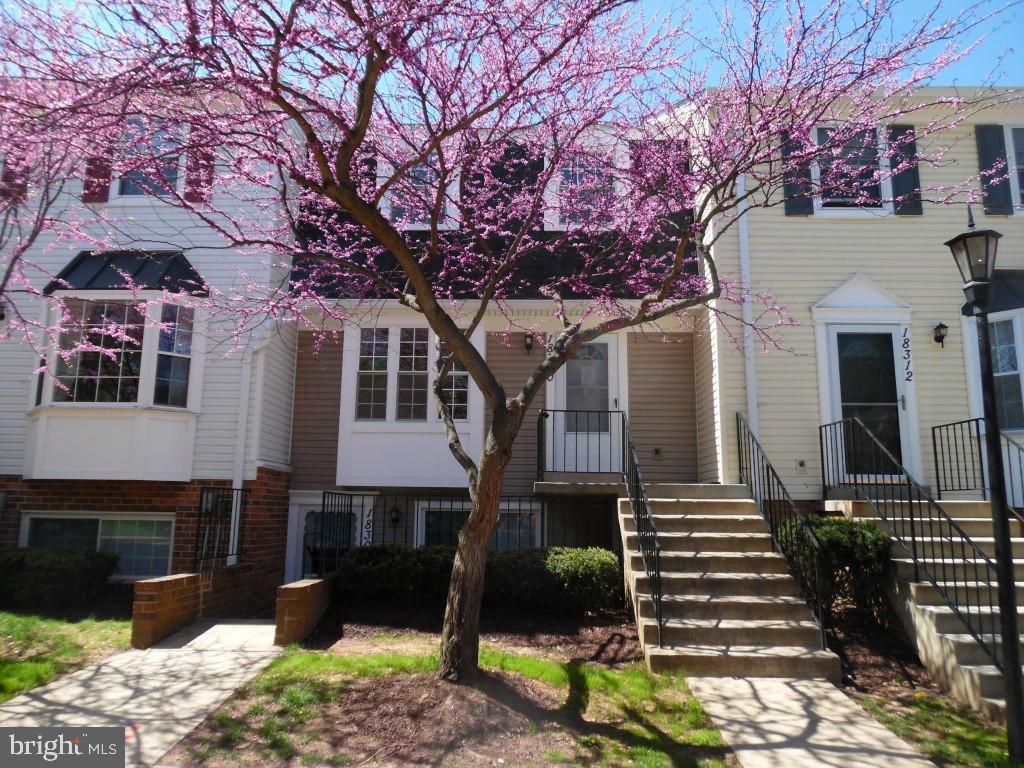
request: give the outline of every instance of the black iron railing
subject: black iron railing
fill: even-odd
[[[783,555],[792,574],[796,579],[801,593],[811,610],[820,632],[821,648],[827,649],[828,608],[824,596],[824,578],[828,567],[822,546],[805,516],[799,512],[792,498],[742,414],[736,413],[736,422],[740,480],[746,484],[771,535],[774,548]]]
[[[943,493],[966,492],[976,492],[981,494],[982,499],[988,499],[988,478],[984,455],[985,424],[983,418],[976,418],[932,427],[933,454],[936,478],[937,496],[941,501]],[[1015,437],[1003,432],[1000,439],[1009,513],[1024,524],[1024,446]]]
[[[568,410],[546,409],[538,413],[537,442],[538,479],[543,481],[546,473],[553,472],[619,474],[624,472],[624,454],[625,414],[621,411],[593,410]]]
[[[826,497],[841,489],[868,504],[911,557],[915,581],[927,580],[933,586],[998,668],[1003,669],[999,619],[997,575],[993,560],[928,493],[857,417],[823,425],[820,429],[820,444],[824,490]]]
[[[246,490],[216,487],[201,487],[200,500],[197,512],[197,526],[194,557],[194,571],[210,571],[237,564],[242,553],[241,542],[246,503]]]
[[[622,474],[627,493],[636,530],[638,548],[648,580],[658,629],[659,648],[662,644],[663,624],[661,566],[661,547],[658,537],[657,530],[646,495],[646,491],[636,449],[624,413],[621,418]]]
[[[306,573],[326,574],[336,569],[344,552],[354,546],[369,545],[408,546],[457,545],[459,531],[467,520],[471,507],[469,497],[464,495],[388,494],[342,492],[324,492],[321,510],[308,514],[305,524],[304,553]],[[490,549],[514,549],[538,547],[544,544],[546,512],[544,499],[532,496],[502,496],[498,527],[489,543]]]

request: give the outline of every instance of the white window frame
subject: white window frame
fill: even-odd
[[[445,192],[445,213],[443,218],[437,222],[437,231],[451,231],[458,230],[460,225],[458,208],[454,201],[458,199],[459,191],[458,178],[450,180]],[[423,231],[430,231],[430,221],[415,222],[415,226],[409,226],[407,222],[400,225],[393,219],[392,199],[397,185],[392,185],[383,198],[381,208],[386,218],[402,231],[418,232]],[[379,186],[389,179],[396,169],[395,166],[378,163],[378,173],[377,182]],[[415,165],[429,165],[429,162],[424,161]]]
[[[24,510],[21,516],[18,545],[21,548],[28,548],[30,521],[34,519],[93,519],[98,520],[96,546],[95,551],[99,552],[99,545],[102,532],[102,522],[106,520],[159,521],[171,523],[170,542],[167,564],[167,572],[161,575],[169,575],[172,571],[176,533],[176,515],[172,512],[165,513],[155,512],[116,512],[81,510]],[[160,575],[141,576],[114,574],[110,580],[116,582],[133,582],[157,577]]]
[[[971,418],[982,418],[983,414],[977,329],[976,320],[972,318],[962,317],[962,335],[966,341],[964,345],[968,380],[969,409]],[[1019,383],[1024,397],[1024,308],[1014,308],[1006,310],[989,314],[989,324],[1009,320],[1013,323],[1014,337],[1017,351]],[[1002,431],[1014,435],[1024,435],[1024,428],[1010,428],[1002,427]]]
[[[891,166],[889,159],[886,155],[887,146],[885,137],[886,133],[886,126],[875,127],[878,144],[878,155],[879,171],[881,175],[880,188],[882,200],[881,205],[869,207],[865,206],[835,207],[826,206],[820,193],[821,181],[821,173],[819,164],[816,160],[810,164],[810,170],[812,182],[814,215],[844,217],[886,216],[894,214],[892,183],[891,177],[888,172]],[[836,128],[838,123],[820,123],[812,127],[810,138],[816,147],[819,128]]]
[[[121,193],[121,181],[124,176],[111,174],[111,179],[108,191],[108,203],[112,202],[120,205],[133,206],[148,206],[157,201],[166,204],[161,196],[151,193],[135,195]],[[181,194],[183,190],[185,171],[185,158],[188,139],[187,128],[184,124],[172,121],[167,121],[179,131],[182,138],[182,150],[177,157],[174,192]]]
[[[521,510],[528,510],[537,513],[537,525],[535,526],[533,548],[541,547],[543,521],[541,501],[531,498],[528,502],[524,502],[514,510],[509,508],[509,502],[501,501],[499,505],[499,526],[501,514],[509,514]],[[426,513],[432,507],[437,506],[437,502],[427,499],[416,501],[415,515],[414,546],[418,548],[425,546],[425,535]],[[459,508],[466,510],[471,509],[471,500],[445,499],[445,510],[455,510]]]
[[[54,293],[60,298],[99,301],[113,301],[134,302],[144,304],[145,325],[143,331],[143,339],[138,401],[134,402],[79,402],[54,400],[54,375],[57,369],[58,353],[55,345],[50,345],[47,355],[47,373],[35,374],[44,376],[41,403],[35,403],[36,386],[31,387],[29,408],[79,409],[98,408],[133,409],[145,408],[180,413],[199,413],[201,405],[202,379],[206,331],[205,322],[199,307],[191,301],[168,302],[161,291],[91,290],[62,290]],[[154,395],[160,330],[161,310],[164,303],[176,303],[194,308],[187,407],[154,404]],[[42,318],[46,328],[61,321],[53,302],[45,302]]]
[[[545,231],[567,232],[579,227],[580,225],[562,221],[561,196],[562,174],[564,162],[551,175],[544,193],[545,204],[544,227]],[[594,147],[595,152],[607,150],[612,162],[612,192],[614,198],[621,199],[625,192],[623,180],[619,174],[614,173],[614,168],[621,167],[629,161],[628,147],[621,144],[611,146],[607,144],[607,137],[603,137],[606,142],[603,146],[597,142]],[[543,173],[551,171],[551,160],[546,154],[543,159]],[[597,227],[598,231],[609,231],[612,225]]]
[[[1014,215],[1024,215],[1024,192],[1021,188],[1020,181],[1020,167],[1017,163],[1017,154],[1012,132],[1016,129],[1024,131],[1024,122],[1015,124],[1003,124],[1007,161],[1007,168],[1009,175],[1009,182],[1011,193],[1011,201]],[[1024,152],[1024,147],[1021,147],[1022,152]]]
[[[385,420],[363,419],[357,418],[358,396],[358,380],[356,384],[351,417],[362,428],[373,428],[373,425],[398,425],[400,432],[411,426],[443,424],[443,419],[439,414],[433,388],[437,375],[436,365],[438,357],[437,337],[433,330],[421,323],[405,322],[382,323],[371,327],[388,330],[387,380]],[[427,410],[425,419],[397,419],[397,409],[401,329],[427,329]],[[358,375],[358,346],[363,326],[352,331],[356,338],[356,372]],[[470,420],[472,408],[470,404],[467,408],[467,418],[453,420],[458,424],[467,424]],[[474,390],[471,376],[469,382],[470,398]]]

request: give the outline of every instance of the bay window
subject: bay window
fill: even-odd
[[[428,328],[401,328],[400,333],[397,391],[397,408],[396,419],[400,421],[425,421],[427,416],[428,378]]]
[[[192,362],[192,341],[195,319],[194,308],[175,304],[118,299],[67,297],[62,299],[60,330],[51,365],[54,377],[42,377],[37,405],[52,403],[66,405],[90,404],[153,405],[184,409],[188,407]]]
[[[357,383],[357,399],[356,418],[360,420],[382,421],[386,419],[388,366],[388,329],[365,328],[360,331],[360,341]]]

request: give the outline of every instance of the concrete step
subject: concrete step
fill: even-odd
[[[918,537],[916,544],[917,552],[919,557],[934,558],[947,558],[954,557],[961,552],[961,539],[952,540],[942,537]],[[994,537],[971,537],[971,540],[979,550],[993,559],[995,548]],[[1024,538],[1012,538],[1011,542],[1014,559],[1024,559]],[[906,549],[899,542],[894,540],[893,545],[893,557],[899,557],[909,553],[910,541],[906,542]]]
[[[993,573],[993,581],[970,581],[957,583],[953,582],[938,582],[939,588],[929,582],[920,582],[911,584],[912,595],[919,606],[932,605],[945,605],[947,601],[939,587],[941,587],[949,598],[964,604],[977,605],[986,605],[991,600],[993,605],[998,605],[997,584]],[[1024,605],[1024,582],[1016,582],[1016,598],[1018,605]],[[984,575],[985,571],[979,569],[978,576]],[[959,571],[958,575],[963,575],[963,571]]]
[[[735,574],[723,573],[707,574],[663,571],[661,575],[662,594],[678,596],[693,595],[774,595],[796,596],[799,592],[796,582],[790,574],[757,574],[739,573]],[[636,590],[646,592],[650,591],[648,576],[643,573],[636,578]]]
[[[743,620],[681,618],[666,620],[661,632],[664,644],[673,646],[722,644],[729,645],[752,645],[763,644],[772,645],[817,647],[820,643],[820,630],[813,620],[781,620],[747,619]],[[657,623],[654,619],[642,620],[639,627],[642,642],[657,645],[658,641]]]
[[[920,614],[927,620],[932,623],[937,632],[943,634],[962,634],[967,632],[965,625],[949,605],[923,605],[918,607]],[[999,612],[997,608],[992,609],[970,606],[969,614],[980,622],[980,626],[992,628],[992,632],[997,636],[999,632]],[[1024,622],[1024,606],[1018,606],[1018,623]]]
[[[972,635],[966,634],[941,634],[942,640],[950,645],[957,661],[960,665],[984,665],[992,663],[992,659]],[[1021,643],[1022,652],[1024,652],[1024,636],[1022,636]],[[1001,646],[1001,641],[996,637],[995,646]]]
[[[937,502],[951,517],[960,518],[991,519],[991,506],[989,502],[977,500],[938,500]],[[859,519],[877,517],[877,513],[873,505],[866,501],[860,500],[826,500],[825,505],[826,511],[840,512],[847,516]],[[879,499],[877,504],[891,507],[897,503],[900,507],[908,507],[908,501],[894,502],[889,499]],[[915,503],[919,508],[922,503]]]
[[[944,559],[938,558],[921,558],[919,562],[921,570],[927,568],[932,575],[938,578],[944,573],[963,573],[966,567],[968,573],[973,573],[974,563],[978,569],[977,573],[982,573],[987,566],[982,560],[970,560],[964,561],[948,557]],[[913,561],[907,557],[893,558],[901,578],[908,581],[913,580]],[[1014,564],[1015,579],[1024,581],[1024,559],[1015,559]]]
[[[650,498],[709,499],[749,499],[751,493],[745,484],[698,484],[676,483],[655,483],[645,483],[645,494]]]
[[[955,530],[952,526],[945,522],[937,520],[921,520],[915,519],[912,526],[909,520],[894,520],[890,523],[869,518],[860,519],[875,521],[882,529],[887,531],[894,530],[902,536],[909,537],[912,530],[918,535],[927,536],[950,536]],[[974,518],[952,518],[958,528],[969,537],[989,537],[993,535],[993,527],[990,519]]]
[[[682,669],[692,676],[785,677],[825,678],[837,683],[840,675],[840,660],[835,654],[812,647],[759,645],[749,646],[732,646],[720,644],[686,645],[651,648],[647,653],[649,667],[655,672]]]
[[[658,538],[663,553],[678,552],[769,552],[773,549],[770,533],[745,533],[659,532]],[[626,548],[638,551],[637,536],[635,532],[626,532]]]
[[[783,555],[773,552],[693,552],[689,551],[673,552],[663,551],[661,555],[661,567],[667,570],[709,574],[724,573],[780,574],[789,572]],[[643,562],[639,552],[631,551],[629,561],[632,568],[638,571],[643,571]]]
[[[738,595],[669,595],[663,591],[662,608],[664,618],[734,619],[739,620],[808,620],[811,611],[801,597],[792,596]],[[637,590],[636,597],[640,619],[655,618],[654,605],[649,593]]]
[[[682,532],[765,533],[767,529],[764,522],[760,516],[752,515],[705,515],[689,514],[685,515],[665,514],[656,514],[652,517],[659,533]],[[635,522],[631,516],[624,522],[627,530],[634,530]]]
[[[961,669],[972,679],[972,683],[980,692],[982,697],[988,699],[1003,699],[1005,694],[1005,680],[1002,674],[994,664],[978,664],[976,665],[961,665]],[[1024,664],[1021,669],[1024,670]]]
[[[649,497],[647,500],[652,514],[686,515],[693,514],[705,516],[712,515],[748,515],[759,516],[757,505],[752,500],[736,499],[709,500],[693,499]],[[619,512],[625,514],[631,514],[631,507],[628,499],[619,499]]]

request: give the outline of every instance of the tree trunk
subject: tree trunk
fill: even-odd
[[[439,677],[454,682],[463,682],[473,679],[478,671],[480,609],[484,588],[485,569],[488,543],[498,523],[502,484],[509,453],[508,446],[498,449],[491,434],[481,460],[475,488],[471,488],[472,504],[470,516],[460,532],[449,589],[440,646]]]

